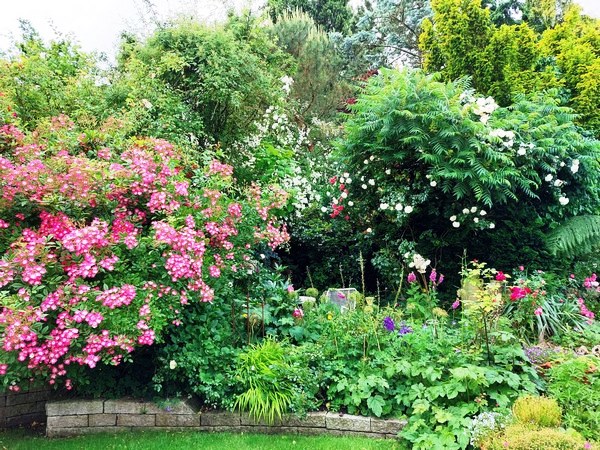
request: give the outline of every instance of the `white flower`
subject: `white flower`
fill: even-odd
[[[391,173],[391,168],[390,170],[389,168],[385,170],[385,173],[388,175],[392,174]]]
[[[177,362],[175,360],[171,360],[169,363],[169,367],[172,371],[173,370],[177,367]]]
[[[403,206],[402,208],[402,204],[399,203],[395,205],[395,210],[399,211],[402,210]]]
[[[365,184],[363,184],[361,185],[362,189],[367,189],[367,185]]]
[[[342,177],[339,179],[339,183],[342,184],[346,183],[345,182],[345,178],[343,177]]]
[[[559,199],[559,203],[563,206],[567,205],[569,203],[569,199],[567,197],[563,196],[562,195]]]
[[[343,177],[346,178],[350,177],[349,176],[349,174],[350,173],[347,172],[343,173]]]
[[[348,204],[348,206],[354,206],[354,202],[353,201],[349,201]]]
[[[369,163],[368,159],[365,159],[364,162],[365,166],[366,165]]]
[[[409,214],[413,211],[413,207],[409,205],[404,207],[404,213]]]
[[[347,178],[346,180],[346,184],[351,184],[352,180],[351,178]]]
[[[370,228],[367,228],[366,233],[372,233],[372,228],[368,227]]]
[[[464,208],[462,211],[463,214],[467,214],[471,211],[467,208]]]
[[[478,223],[479,222],[479,218],[478,217],[474,217],[473,219],[474,223]]]
[[[143,105],[146,109],[151,109],[152,107],[153,106],[151,102],[146,99],[142,99],[141,101]]]
[[[375,157],[373,156],[375,155],[371,155],[369,159],[372,161],[373,161]]]
[[[545,178],[546,183],[547,182],[549,182],[553,179],[553,175],[549,174],[547,174]]]
[[[460,222],[456,221],[453,221],[452,224],[453,227],[456,228],[460,227]]]
[[[369,185],[374,186],[375,184],[375,180],[373,179],[369,179],[368,182]]]
[[[388,209],[388,206],[390,206],[386,203],[381,203],[380,205],[380,209],[384,210]]]
[[[341,195],[341,198],[345,199],[346,197],[347,199],[348,194],[345,192],[344,191]]]
[[[556,179],[554,182],[554,186],[559,187],[563,185],[564,183],[565,182],[559,179]]]
[[[323,206],[322,208],[321,206],[321,212],[325,213],[326,212],[328,211],[327,207]]]
[[[520,156],[524,156],[526,153],[526,149],[521,147],[520,147],[518,151],[517,152],[518,155]]]
[[[265,255],[264,254],[260,254],[260,258],[263,259],[265,259]]]
[[[579,169],[579,161],[580,160],[577,159],[573,160],[573,161],[570,169],[572,173],[577,173]]]
[[[333,203],[337,205],[338,204],[338,200],[339,199],[335,198],[333,199]]]
[[[454,215],[449,218],[449,219],[451,222],[455,222],[457,218],[457,217],[458,216]]]
[[[433,187],[435,187],[437,184],[438,183],[434,180],[430,182],[430,186]]]
[[[564,167],[566,165],[564,161],[563,163],[561,160],[560,165],[560,167]]]
[[[472,207],[470,210],[471,213],[475,213],[477,211],[477,207]]]
[[[484,210],[481,210],[480,213],[481,216],[484,216],[488,213]]]
[[[495,224],[494,223],[490,223],[489,226],[490,229],[494,229],[495,228]]]

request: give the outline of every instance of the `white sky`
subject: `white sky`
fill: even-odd
[[[239,10],[248,6],[257,11],[266,0],[87,0],[0,0],[0,51],[6,51],[12,47],[12,43],[19,34],[18,18],[27,19],[41,35],[44,39],[51,39],[59,33],[72,36],[86,52],[104,52],[112,58],[116,51],[120,33],[125,30],[139,32],[149,29],[145,24],[151,24],[153,19],[148,13],[148,9],[145,5],[149,3],[153,4],[161,19],[170,18],[183,13],[210,22],[220,21],[224,18],[227,10],[233,8]],[[600,0],[577,0],[587,14],[600,19]]]

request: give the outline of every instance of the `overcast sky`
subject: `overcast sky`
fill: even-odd
[[[2,2],[0,13],[0,51],[10,49],[14,40],[19,35],[18,19],[27,19],[44,39],[51,39],[58,33],[69,35],[86,51],[104,52],[112,57],[115,53],[120,35],[123,30],[142,32],[147,24],[153,23],[153,18],[148,12],[147,3],[153,4],[160,20],[182,14],[200,18],[208,22],[222,21],[228,9],[233,8],[240,10],[247,7],[257,11],[266,0],[99,0],[93,1],[71,0],[10,0]],[[600,0],[577,0],[587,14],[600,18]]]

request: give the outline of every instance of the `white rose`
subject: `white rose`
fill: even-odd
[[[455,222],[457,218],[457,216],[455,215],[452,216],[448,219],[453,222]]]
[[[490,223],[489,226],[490,229],[494,229],[495,228],[495,224],[494,223]]]
[[[169,367],[172,371],[173,370],[177,367],[177,362],[175,360],[171,360],[169,363]]]
[[[367,185],[365,184],[363,184],[361,185],[362,189],[367,189]]]
[[[395,209],[398,211],[402,210],[402,204],[399,203],[395,205]]]
[[[374,186],[375,184],[375,180],[373,179],[369,179],[368,182],[369,185]]]
[[[460,227],[460,223],[456,221],[453,221],[452,224],[453,227],[456,228]]]
[[[380,209],[384,210],[388,209],[388,205],[389,206],[387,203],[384,203],[380,204]]]
[[[431,187],[436,187],[437,183],[436,181],[431,181],[430,184]]]
[[[463,214],[467,214],[471,211],[467,208],[464,208],[462,211]]]
[[[346,196],[348,196],[346,192],[343,192],[341,195],[341,197],[344,199],[348,197]]]
[[[404,208],[404,212],[407,214],[409,214],[413,211],[413,207],[411,206],[405,206]]]
[[[353,201],[349,201],[348,204],[348,206],[354,206],[354,202]]]
[[[481,216],[485,216],[487,214],[485,210],[481,210],[480,213]]]
[[[550,174],[547,174],[545,178],[545,181],[550,182],[553,178],[554,177]]]

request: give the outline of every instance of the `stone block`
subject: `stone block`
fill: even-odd
[[[371,418],[371,431],[373,432],[380,433],[395,434],[399,433],[406,424],[406,420],[394,419],[390,419],[384,420]]]
[[[155,426],[156,422],[156,416],[153,414],[117,414],[117,426],[142,427],[151,427]]]
[[[204,412],[200,415],[201,419],[201,425],[203,426],[220,427],[218,426],[232,427],[236,427],[241,425],[241,418],[239,413],[234,413],[226,411],[207,411],[209,412]]]
[[[319,411],[321,412],[310,412],[307,416],[303,418],[299,418],[295,416],[287,416],[283,422],[283,426],[298,427],[307,427],[318,428],[316,427],[326,428],[326,420],[327,412]]]
[[[28,403],[20,404],[8,407],[6,407],[6,413],[9,417],[13,416],[17,416],[37,413],[43,415],[44,411],[44,402],[37,403],[33,403]]]
[[[116,414],[106,414],[89,414],[89,427],[101,427],[116,426]]]
[[[200,415],[196,414],[156,414],[156,427],[200,427]]]
[[[273,422],[269,423],[265,418],[261,418],[257,420],[249,414],[245,412],[240,414],[240,421],[241,425],[246,426],[262,426],[279,427],[283,425],[283,421],[281,421],[286,419],[275,418]]]
[[[154,414],[163,413],[163,410],[153,403],[130,399],[125,400],[105,400],[103,413],[140,414]]]
[[[62,401],[50,401],[46,403],[46,412],[48,416],[74,415],[89,414],[97,414],[103,412],[103,400],[64,400]]]
[[[387,435],[383,433],[377,433],[357,431],[343,430],[328,430],[327,433],[328,436],[337,436],[360,437],[375,438],[384,439]]]
[[[0,394],[0,408],[3,408],[6,404],[7,396],[6,394],[2,394],[1,396]]]
[[[23,426],[30,426],[36,423],[42,423],[46,421],[46,417],[44,413],[37,412],[35,413],[9,417],[5,418],[5,428],[15,428]]]
[[[63,416],[47,416],[47,429],[56,428],[67,428],[88,427],[89,422],[88,419],[88,415],[67,415]]]
[[[359,432],[371,432],[370,418],[366,417],[344,414],[342,415],[338,413],[329,412],[326,416],[326,426],[328,430],[343,430]]]
[[[8,396],[6,399],[6,405],[10,406],[28,403],[35,403],[41,401],[46,401],[50,396],[50,391],[46,390],[38,390],[16,395]]]

